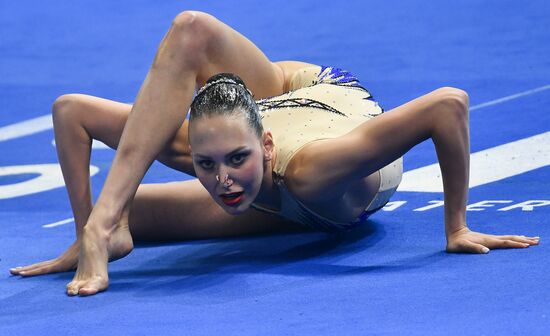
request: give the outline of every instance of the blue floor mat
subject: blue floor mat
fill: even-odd
[[[72,215],[64,187],[0,199],[0,335],[82,334],[243,335],[486,335],[550,335],[549,254],[550,162],[524,173],[471,188],[469,204],[494,201],[467,211],[471,229],[490,233],[541,236],[541,245],[522,250],[495,250],[486,255],[446,254],[442,207],[432,207],[443,197],[442,193],[398,191],[392,200],[394,206],[378,213],[364,226],[344,234],[304,233],[160,244],[140,244],[128,257],[110,264],[110,286],[107,292],[88,298],[66,297],[64,287],[72,278],[72,272],[24,279],[8,275],[8,268],[56,257],[74,240],[73,223],[58,224]],[[441,86],[457,86],[469,92],[472,106],[480,106],[471,112],[471,151],[476,152],[550,132],[550,73],[550,5],[544,1],[463,1],[459,2],[415,1],[279,2],[127,1],[112,2],[82,1],[0,1],[0,198],[8,186],[34,178],[33,168],[24,173],[5,173],[9,167],[57,163],[51,127],[36,133],[7,138],[16,124],[49,114],[53,100],[63,93],[80,92],[125,102],[133,101],[163,35],[178,12],[188,9],[208,11],[251,39],[273,60],[294,59],[351,69],[387,110]],[[428,141],[414,148],[404,159],[407,172],[437,162],[432,144]],[[91,180],[95,197],[103,184],[115,152],[105,149],[94,149],[91,163],[100,170]],[[191,178],[155,163],[143,182],[166,182]],[[550,152],[550,144],[539,147],[542,154]]]

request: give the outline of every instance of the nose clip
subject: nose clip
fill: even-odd
[[[229,188],[233,185],[234,181],[230,178],[228,174],[226,174],[222,183],[223,187],[227,189],[228,188]],[[219,183],[220,182],[220,178],[219,175],[216,175],[216,179]]]

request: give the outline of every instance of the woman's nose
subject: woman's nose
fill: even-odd
[[[218,174],[216,175],[216,179],[219,184],[226,188],[229,188],[233,183],[233,181],[230,176],[227,167],[221,166],[218,170]]]
[[[223,181],[223,178],[228,175],[228,169],[224,165],[220,165],[217,172],[217,176],[218,176],[217,180]]]

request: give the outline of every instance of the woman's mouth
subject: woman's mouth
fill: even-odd
[[[223,203],[230,206],[235,206],[240,203],[243,197],[244,192],[240,191],[242,192],[238,192],[222,194],[221,193],[220,197]]]

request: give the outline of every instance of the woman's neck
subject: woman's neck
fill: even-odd
[[[266,162],[264,171],[264,175],[262,180],[262,184],[259,192],[254,202],[256,204],[260,205],[265,206],[272,209],[280,209],[280,196],[279,189],[274,179],[273,167],[275,166],[277,155],[275,148],[273,148],[272,159]]]

